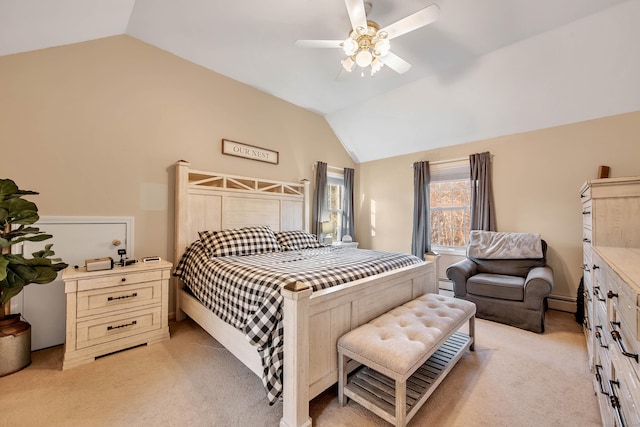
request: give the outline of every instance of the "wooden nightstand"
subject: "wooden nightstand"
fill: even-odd
[[[91,362],[97,357],[143,344],[149,344],[169,338],[168,315],[168,292],[172,263],[161,260],[147,263],[140,262],[126,267],[116,267],[110,270],[87,272],[84,267],[78,268],[69,267],[63,271],[62,277],[65,287],[67,311],[66,318],[66,338],[62,370]]]
[[[353,248],[357,248],[358,246],[358,242],[335,242],[331,244],[334,246],[344,247]]]

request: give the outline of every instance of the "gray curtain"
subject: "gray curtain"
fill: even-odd
[[[414,200],[413,223],[412,246],[412,254],[424,260],[424,255],[431,250],[430,239],[430,225],[429,186],[430,180],[429,163],[425,161],[413,163],[414,177]]]
[[[348,168],[344,168],[344,195],[342,219],[342,231],[341,235],[343,236],[349,234],[356,242],[355,233],[354,206],[354,169]]]
[[[471,205],[471,230],[496,231],[495,211],[491,181],[491,156],[489,152],[470,154]]]
[[[323,162],[317,162],[315,179],[314,200],[312,212],[312,233],[316,235],[319,239],[322,228],[321,227],[321,222],[328,219],[327,196],[327,164]]]

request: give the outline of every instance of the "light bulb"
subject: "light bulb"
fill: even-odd
[[[375,58],[371,64],[371,74],[372,76],[382,68],[383,64],[383,63],[379,58]]]
[[[352,38],[348,38],[344,41],[343,46],[343,50],[347,56],[351,56],[355,54],[358,49],[358,43],[354,40]]]
[[[351,72],[355,64],[352,58],[351,57],[347,57],[341,61],[343,67],[347,72]]]
[[[356,56],[355,61],[357,65],[364,68],[370,65],[373,57],[372,56],[371,52],[367,50],[361,50]]]

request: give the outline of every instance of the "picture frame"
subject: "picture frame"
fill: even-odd
[[[238,157],[279,165],[279,152],[256,146],[239,142],[226,139],[222,139],[222,154]]]

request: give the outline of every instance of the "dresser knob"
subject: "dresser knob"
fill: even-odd
[[[121,282],[125,282],[126,280],[126,279],[124,276],[122,279],[121,277]]]

